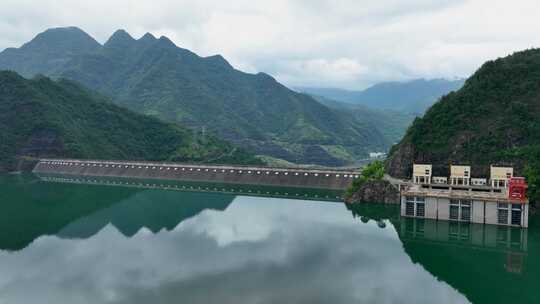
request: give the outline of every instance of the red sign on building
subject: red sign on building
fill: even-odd
[[[524,177],[514,177],[509,179],[509,184],[508,189],[509,199],[512,200],[526,201],[527,199],[527,190],[528,186]]]

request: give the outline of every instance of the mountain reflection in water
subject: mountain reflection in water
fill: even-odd
[[[188,192],[78,184],[47,183],[30,177],[0,177],[0,249],[0,302],[11,303],[211,303],[330,303],[469,303],[509,303],[527,303],[538,297],[538,263],[532,258],[538,254],[538,227],[534,225],[527,230],[505,230],[495,226],[465,225],[402,219],[396,206],[372,205],[346,206],[340,203],[240,196],[229,194]]]

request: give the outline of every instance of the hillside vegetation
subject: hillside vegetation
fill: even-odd
[[[344,197],[348,198],[357,192],[366,182],[373,181],[379,181],[383,179],[384,175],[384,163],[380,161],[374,161],[363,168],[359,178],[356,178],[351,185],[347,190]]]
[[[359,120],[349,113],[337,111],[321,104],[309,96],[292,91],[265,73],[250,74],[235,70],[222,56],[201,57],[188,50],[180,48],[165,37],[156,38],[149,33],[136,40],[123,30],[116,31],[104,45],[95,45],[95,40],[77,28],[50,29],[18,49],[8,49],[0,54],[0,69],[10,69],[21,72],[26,76],[43,73],[54,78],[65,78],[74,80],[111,98],[118,104],[135,111],[157,117],[168,122],[177,122],[205,133],[211,133],[261,154],[292,162],[328,165],[342,165],[366,156],[367,152],[384,150],[390,147],[392,141],[384,136],[377,124]],[[63,37],[60,51],[56,51],[59,36]],[[88,45],[83,48],[75,45]]]
[[[336,110],[348,113],[354,116],[357,120],[366,122],[368,124],[378,126],[383,136],[392,143],[397,143],[404,135],[406,131],[416,116],[416,115],[405,112],[401,112],[392,110],[387,110],[371,108],[361,105],[343,102],[339,102],[328,98],[316,95],[312,95],[316,100],[325,105]]]
[[[531,49],[485,63],[473,76],[468,79],[461,90],[447,95],[427,111],[423,118],[417,118],[409,129],[401,142],[392,149],[386,167],[389,174],[398,177],[410,176],[413,162],[434,163],[434,174],[448,174],[448,164],[472,164],[474,176],[488,176],[490,164],[509,164],[517,167],[517,173],[526,175],[531,185],[530,196],[538,202],[538,176],[540,176],[540,49]]]
[[[210,137],[194,138],[193,133],[189,130],[173,124],[164,123],[156,119],[132,112],[112,104],[106,99],[90,91],[71,81],[63,80],[56,82],[42,76],[28,80],[13,72],[0,72],[0,171],[17,170],[17,159],[21,157],[60,157],[106,159],[153,160],[213,162],[259,163],[256,159],[229,144]]]

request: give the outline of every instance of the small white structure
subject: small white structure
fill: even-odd
[[[485,178],[471,178],[471,185],[474,186],[487,186],[487,179]]]
[[[452,185],[465,186],[469,186],[470,184],[470,179],[471,167],[469,166],[460,166],[452,165],[451,167],[450,184]]]
[[[491,186],[494,188],[507,188],[508,186],[508,180],[514,176],[513,168],[509,167],[501,167],[491,166],[490,175]]]
[[[413,167],[413,182],[416,184],[430,184],[431,182],[432,170],[432,165],[430,164],[414,164]]]
[[[433,177],[432,178],[432,183],[435,184],[446,184],[448,183],[448,179],[447,177],[435,176]]]
[[[369,155],[369,157],[374,159],[383,158],[386,156],[386,153],[382,152],[370,152]]]

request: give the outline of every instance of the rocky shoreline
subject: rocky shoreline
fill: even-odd
[[[345,202],[349,204],[366,203],[393,204],[400,204],[400,194],[396,187],[389,182],[385,180],[370,180],[362,184],[358,190],[353,193],[350,197],[345,198]]]

